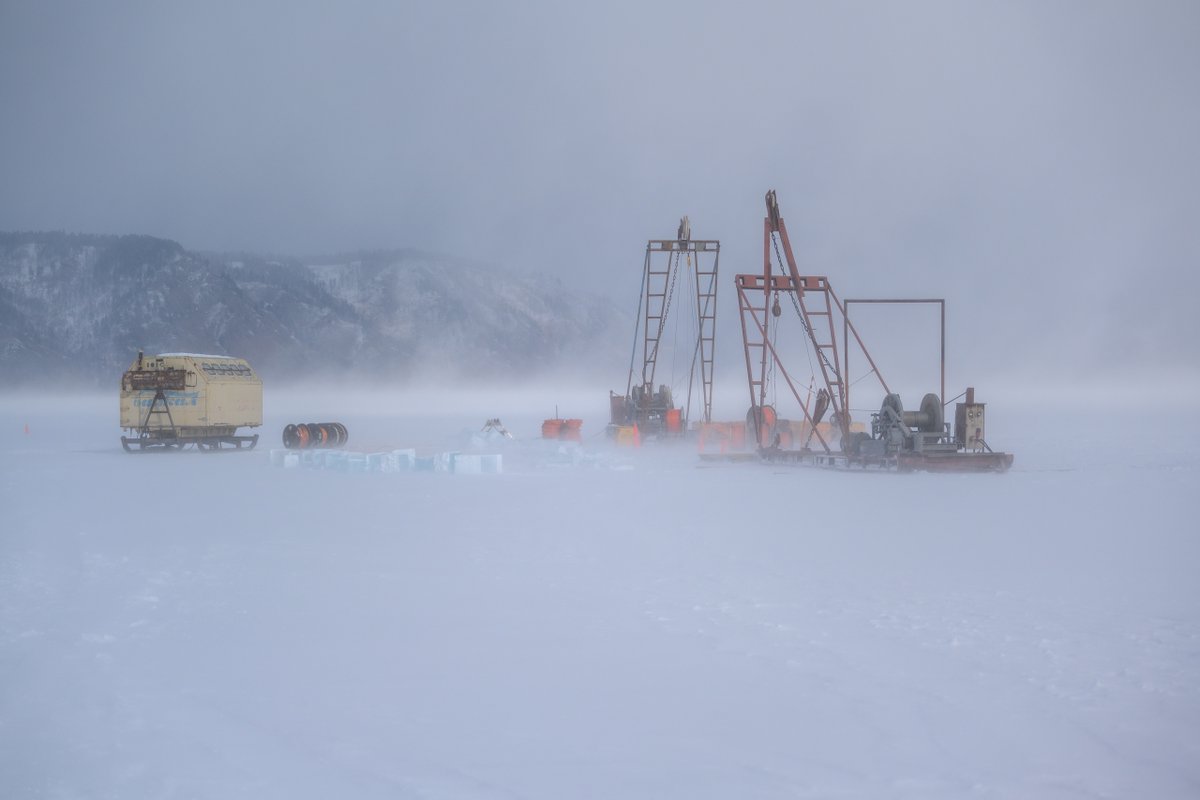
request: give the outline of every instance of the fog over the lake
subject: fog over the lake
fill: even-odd
[[[1200,103],[1200,6],[1194,2],[634,3],[0,2],[0,798],[313,798],[489,800],[811,798],[1197,798],[1200,794],[1199,432],[1193,421],[1200,384]],[[733,274],[762,272],[764,192],[775,189],[802,274],[827,275],[841,298],[946,299],[946,426],[923,396],[939,389],[937,307],[854,306],[854,322],[910,417],[881,397],[859,352],[836,381],[858,431],[834,407],[823,423],[838,450],[804,455],[801,392],[823,404],[801,314],[783,313],[756,345],[782,351],[798,390],[773,366],[760,396],[747,378]],[[697,432],[689,379],[699,347],[658,354],[656,383],[674,388],[659,435],[607,424],[625,389],[646,240],[673,237],[684,214],[695,238],[722,240],[711,426]],[[796,446],[757,459],[746,433],[747,385],[780,414],[767,432]],[[990,465],[1001,472],[901,474],[900,449],[920,444],[918,468]],[[975,386],[974,434],[957,432],[955,399]],[[118,381],[141,347],[172,359]],[[124,413],[130,446],[195,444],[195,450],[123,453]],[[257,448],[221,453],[200,450],[258,435]],[[895,422],[870,437],[872,411]],[[661,342],[696,341],[663,328]]]
[[[116,441],[114,396],[0,397],[0,492],[6,508],[0,543],[0,790],[3,797],[388,798],[960,798],[1195,797],[1200,706],[1194,495],[1200,438],[1173,413],[1131,417],[1128,407],[1049,413],[1039,404],[990,403],[988,439],[1018,455],[1007,474],[903,475],[698,461],[694,442],[614,449],[599,426],[607,399],[593,394],[555,398],[585,418],[582,447],[539,439],[545,392],[323,394],[266,388],[264,443],[249,453],[126,455]],[[414,448],[420,458],[479,449],[503,456],[503,473],[375,472],[315,465],[277,466],[277,435],[286,423],[336,414],[349,430],[350,451]],[[517,439],[477,441],[485,413],[499,415]]]
[[[7,2],[0,9],[0,229],[149,234],[178,240],[188,248],[301,254],[410,246],[563,277],[574,286],[606,292],[633,307],[644,240],[672,236],[679,216],[690,214],[695,236],[722,239],[725,275],[759,270],[763,192],[775,187],[804,270],[831,276],[843,296],[946,296],[959,329],[950,354],[986,370],[1074,377],[1099,371],[1193,372],[1199,359],[1198,295],[1200,142],[1200,9],[1190,2],[1122,3],[644,3],[253,3]],[[727,291],[722,314],[737,313]]]

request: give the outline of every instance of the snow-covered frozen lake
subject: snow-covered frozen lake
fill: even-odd
[[[464,396],[432,406],[401,394],[356,400],[268,396],[264,443],[252,453],[128,455],[119,450],[115,390],[111,397],[0,397],[0,796],[7,798],[913,798],[1192,798],[1200,796],[1200,434],[1185,414],[1051,413],[989,405],[989,441],[1017,455],[1007,475],[848,474],[754,465],[702,465],[689,449],[607,453],[592,439],[596,462],[577,466],[506,457],[504,475],[353,474],[273,468],[268,453],[286,422],[344,421],[354,448],[414,446],[429,454],[498,414],[519,438],[532,439],[553,408],[531,410],[515,397]],[[593,408],[561,410],[599,431],[605,397]]]

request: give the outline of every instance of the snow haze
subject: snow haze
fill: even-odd
[[[1200,798],[1200,601],[1195,493],[1200,485],[1200,314],[1200,6],[1192,2],[631,3],[143,2],[0,2],[0,639],[0,800],[111,798],[763,799],[788,798]],[[946,299],[946,401],[970,385],[987,405],[987,443],[1016,457],[1007,474],[945,475],[847,472],[700,460],[695,443],[620,449],[603,435],[611,389],[624,392],[647,239],[671,238],[686,214],[695,238],[721,240],[713,419],[744,420],[750,404],[733,275],[763,272],[763,193],[775,189],[801,274],[827,276],[840,298]],[[117,382],[140,348],[244,356],[265,379],[263,442],[252,452],[126,455],[119,446]],[[938,307],[854,306],[853,317],[886,380],[912,410],[940,384]],[[423,469],[393,472],[324,468],[276,450],[286,424],[343,422],[356,454],[413,449]],[[867,423],[883,398],[859,359],[845,371],[855,421]],[[795,318],[773,330],[802,392],[805,337]],[[693,350],[678,350],[654,376],[682,401]],[[543,419],[583,419],[580,447],[540,440]],[[450,453],[481,447],[499,473],[455,474]],[[768,398],[783,419],[801,419],[775,373]],[[479,435],[498,416],[516,440]]]
[[[1173,411],[1135,417],[1122,407],[1062,417],[1027,403],[989,404],[989,440],[1018,454],[1013,470],[1003,475],[856,474],[700,461],[692,447],[612,451],[598,430],[607,397],[515,391],[442,396],[273,392],[268,386],[261,448],[250,453],[127,455],[118,448],[115,398],[0,398],[0,485],[5,521],[0,539],[0,795],[5,797],[384,798],[1195,797],[1200,783],[1200,601],[1192,498],[1200,475],[1199,438]],[[514,432],[502,475],[358,474],[273,467],[268,452],[284,423],[335,416],[350,429],[350,448],[416,447],[420,455],[458,447],[492,415]],[[583,454],[568,458],[536,441],[548,401],[585,420]]]
[[[179,4],[17,1],[0,6],[0,175],[0,229],[165,236],[192,250],[244,250],[298,255],[412,247],[560,277],[571,286],[606,291],[633,309],[644,242],[673,235],[679,216],[690,214],[695,237],[722,239],[724,275],[761,270],[762,194],[775,188],[804,272],[830,275],[842,296],[948,297],[953,318],[984,334],[956,340],[961,355],[986,369],[1074,377],[1100,370],[1197,370],[1200,329],[1189,299],[1200,294],[1199,182],[1200,11],[1194,2],[824,3],[394,3],[363,0],[337,5],[264,1]],[[721,318],[737,315],[731,292],[723,293]]]

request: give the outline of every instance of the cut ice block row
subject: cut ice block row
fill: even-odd
[[[363,453],[340,450],[316,450],[292,451],[284,449],[271,449],[270,454],[271,465],[275,467],[321,469],[340,472],[363,473],[367,472],[396,473],[413,471],[444,472],[455,474],[502,474],[502,456],[498,454],[467,454],[456,452],[448,452],[428,457],[418,458],[413,448],[371,453]]]
[[[502,472],[502,456],[498,454],[460,454],[455,454],[452,464],[452,470],[454,474],[497,474]]]
[[[385,472],[405,472],[413,469],[414,464],[416,457],[414,449],[401,449],[394,450],[389,454],[390,458],[385,463]]]
[[[452,455],[450,462],[451,471],[457,474],[480,474],[482,470],[481,457],[477,455],[456,453]]]
[[[453,453],[450,463],[450,470],[455,474],[498,474],[502,472],[502,454],[473,454]]]

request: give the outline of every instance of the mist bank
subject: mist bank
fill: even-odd
[[[105,236],[56,233],[0,233],[0,382],[5,388],[72,393],[114,389],[137,352],[208,352],[246,357],[271,388],[318,388],[325,392],[430,390],[436,393],[523,392],[532,384],[546,387],[545,396],[578,389],[601,398],[627,390],[635,325],[637,269],[621,272],[622,300],[570,290],[561,280],[409,249],[301,258],[191,251],[176,242],[145,236]],[[1080,355],[1088,349],[1058,342],[1035,348],[998,330],[982,334],[968,319],[948,319],[945,402],[972,385],[984,397],[1024,405],[1170,405],[1200,388],[1200,364],[1182,357],[1165,362],[1140,362],[1115,351],[1102,363]],[[930,313],[885,314],[873,309],[856,314],[856,323],[889,387],[914,402],[927,391],[939,392],[937,317]],[[742,416],[750,403],[734,292],[721,288],[716,344],[714,414],[722,419]],[[680,401],[686,396],[689,349],[676,341],[660,358],[654,384],[668,384]],[[803,392],[808,385],[802,330],[782,331],[775,342]],[[855,349],[853,409],[877,409],[884,393],[870,378],[866,359]],[[787,391],[779,377],[771,402],[787,402]]]
[[[292,405],[311,397],[322,405],[374,406],[395,403],[425,411],[539,409],[548,418],[557,406],[564,416],[581,416],[571,408],[590,408],[608,415],[609,392],[625,393],[627,371],[564,370],[518,378],[511,376],[454,377],[433,370],[393,382],[350,377],[290,376],[264,379],[264,403]],[[948,375],[944,403],[953,404],[968,386],[973,387],[978,401],[1025,411],[1046,410],[1064,414],[1075,408],[1102,411],[1153,411],[1191,408],[1200,390],[1200,376],[1182,371],[1168,375],[1124,374],[1095,375],[1090,379],[1056,378],[1038,374],[979,374],[964,380]],[[56,380],[0,385],[0,399],[40,404],[71,403],[78,399],[100,398],[117,403],[121,374],[120,369],[100,385]],[[732,370],[718,375],[713,388],[712,418],[730,421],[744,417],[752,401],[745,377]],[[884,397],[883,389],[855,387],[850,404],[856,420],[878,409]],[[899,387],[898,392],[907,403],[917,404],[925,392],[938,392],[937,382]],[[785,386],[768,395],[768,403],[786,415],[797,402]],[[678,407],[687,406],[686,384],[674,388],[673,395]],[[698,387],[693,391],[691,420],[697,420]],[[799,389],[802,399],[808,392],[807,377]]]
[[[79,403],[52,396],[23,433],[0,395],[0,483],[7,491],[1,567],[0,648],[6,687],[0,706],[0,795],[8,797],[382,798],[731,798],[1192,797],[1198,777],[1193,745],[1200,714],[1194,501],[1200,440],[1191,426],[1172,436],[1090,415],[1029,415],[1017,429],[1011,408],[989,405],[990,436],[1018,455],[1005,474],[867,473],[745,464],[698,464],[693,447],[644,447],[569,466],[550,448],[511,442],[500,474],[467,476],[446,472],[355,473],[271,466],[284,410],[319,413],[316,396],[268,389],[265,440],[251,453],[128,455],[119,448],[114,397]],[[443,453],[493,409],[522,440],[538,430],[504,410],[541,394],[434,391],[334,397],[356,452],[391,446]]]
[[[618,365],[631,321],[604,297],[570,292],[557,279],[514,272],[447,256],[404,250],[299,258],[195,252],[173,241],[146,236],[101,236],[55,233],[0,233],[0,373],[9,385],[89,388],[113,384],[139,351],[229,354],[248,359],[267,381],[317,377],[349,379],[368,384],[403,384],[439,376],[447,380],[484,376],[528,376],[589,363]]]
[[[408,447],[419,441],[453,441],[463,433],[480,431],[490,420],[498,419],[518,439],[539,439],[543,420],[554,417],[581,419],[584,447],[607,447],[616,444],[605,432],[609,421],[608,392],[604,387],[530,383],[524,386],[372,387],[313,383],[264,387],[262,427],[239,429],[263,437],[259,447],[280,447],[282,430],[287,424],[337,421],[349,427],[351,449],[362,449],[368,441],[387,447]],[[997,449],[1017,454],[1014,471],[1076,464],[1085,450],[1093,457],[1102,450],[1106,459],[1117,463],[1137,452],[1183,456],[1196,453],[1196,435],[1190,426],[1194,395],[1169,392],[1149,400],[1112,390],[1017,395],[977,390],[977,400],[987,404],[987,442]],[[32,389],[0,390],[0,444],[23,452],[54,447],[64,452],[78,449],[121,452],[118,392],[52,393]],[[719,385],[714,401],[713,420],[721,423],[746,419],[746,404],[741,394]],[[695,459],[697,441],[692,437],[671,448]],[[872,409],[864,408],[853,411],[853,421],[870,425]],[[780,417],[799,420],[801,414],[780,402]],[[953,402],[947,416],[953,420]]]

